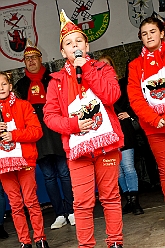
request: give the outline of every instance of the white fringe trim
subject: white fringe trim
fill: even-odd
[[[159,105],[155,105],[153,108],[156,113],[160,114],[164,114],[165,112],[165,104],[157,104]]]
[[[2,174],[8,172],[17,170],[21,170],[23,167],[28,166],[27,162],[26,161],[23,157],[8,157],[6,158],[1,158],[0,161],[0,174]]]
[[[89,139],[91,140],[85,141],[83,142],[74,147],[70,150],[69,158],[70,160],[74,160],[84,155],[92,153],[95,150],[101,147],[104,147],[112,144],[120,140],[117,134],[113,132],[110,133],[108,133]]]

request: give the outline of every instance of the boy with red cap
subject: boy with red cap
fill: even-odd
[[[49,84],[44,109],[44,120],[47,126],[51,129],[62,134],[63,145],[67,155],[71,177],[74,196],[74,211],[76,223],[76,229],[79,248],[93,248],[96,243],[94,236],[94,229],[93,210],[95,203],[95,183],[99,192],[99,199],[103,207],[106,224],[106,231],[107,237],[106,242],[108,248],[123,248],[122,222],[121,201],[119,191],[118,180],[120,156],[119,147],[123,146],[123,136],[118,119],[114,111],[113,105],[120,95],[120,90],[114,69],[109,65],[91,59],[87,54],[89,50],[89,46],[87,37],[84,32],[69,19],[62,10],[60,17],[61,21],[61,29],[60,46],[63,57],[67,59],[64,67],[58,72],[51,74],[52,78]],[[76,70],[77,66],[82,72],[82,78],[81,82],[76,79]],[[78,53],[83,56],[75,58],[76,53]]]

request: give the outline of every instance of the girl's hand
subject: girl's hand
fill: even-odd
[[[122,112],[118,114],[118,119],[120,120],[124,120],[125,118],[129,118],[130,117],[127,112]]]
[[[12,141],[12,133],[10,132],[4,132],[0,134],[0,137],[4,140],[2,141],[8,142]]]
[[[77,57],[74,61],[74,64],[73,64],[75,68],[78,66],[82,67],[86,62],[86,58],[81,57]]]
[[[165,121],[162,117],[162,120],[161,118],[158,124],[157,128],[163,128],[161,127],[165,126]]]
[[[92,127],[92,126],[94,122],[92,119],[86,119],[84,120],[78,120],[78,124],[81,132],[89,132]]]
[[[0,122],[0,132],[3,132],[6,128],[7,130],[7,124],[4,122]]]

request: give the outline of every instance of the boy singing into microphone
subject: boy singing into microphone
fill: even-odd
[[[119,148],[123,146],[123,136],[118,119],[114,111],[113,105],[120,96],[120,91],[115,72],[113,68],[105,63],[93,60],[86,54],[89,50],[89,46],[87,37],[84,32],[69,19],[62,10],[60,17],[61,23],[60,48],[63,57],[67,59],[64,67],[61,71],[51,74],[52,78],[48,87],[46,103],[44,109],[44,120],[47,126],[51,129],[62,134],[63,145],[67,155],[71,177],[74,196],[74,209],[76,224],[76,229],[79,248],[93,248],[96,243],[94,236],[94,231],[93,210],[95,203],[95,183],[99,192],[99,199],[103,207],[106,224],[106,231],[107,237],[106,242],[108,248],[123,248],[122,223],[121,203],[118,185],[118,178],[120,157]],[[82,71],[82,77],[81,84],[78,84],[76,74],[76,67],[81,67]],[[75,50],[82,50],[82,57],[75,58]]]

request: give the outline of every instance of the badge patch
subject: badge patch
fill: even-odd
[[[161,100],[165,98],[165,78],[161,78],[158,80],[152,81],[148,81],[148,85],[145,86],[149,89],[150,92],[150,95],[152,98]]]
[[[3,140],[1,141],[0,142],[0,150],[2,150],[6,152],[9,152],[15,149],[16,147],[16,143],[14,142],[4,142]]]
[[[81,112],[81,118],[78,119],[83,120],[91,118],[93,120],[93,124],[91,128],[91,130],[95,130],[96,131],[102,124],[103,120],[102,113],[100,111],[100,105],[97,101],[96,99],[92,99],[94,100],[90,101],[88,105],[82,105],[81,109],[77,112],[71,113],[70,116],[71,118],[75,116],[80,115]],[[79,134],[74,134],[77,135],[82,135],[86,134],[82,132]]]

